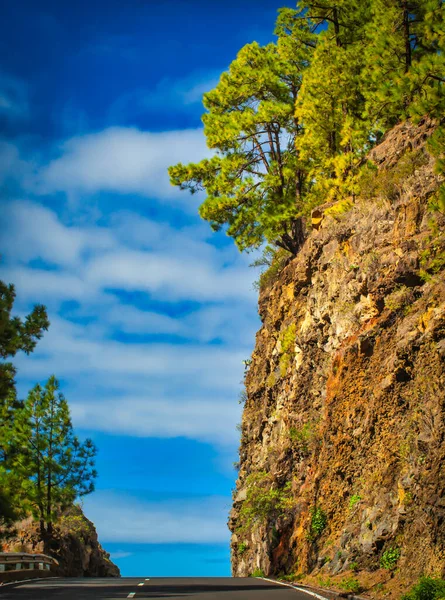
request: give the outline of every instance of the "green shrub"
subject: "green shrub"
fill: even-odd
[[[268,387],[273,387],[276,383],[276,379],[275,372],[271,372],[273,373],[270,373],[266,381],[267,388]]]
[[[380,567],[390,570],[394,569],[400,557],[401,553],[400,549],[396,547],[392,547],[385,551],[381,557],[380,562]]]
[[[241,542],[238,544],[237,551],[239,555],[243,555],[247,550],[248,549],[248,545],[247,542]]]
[[[250,265],[252,267],[266,267],[266,269],[261,272],[258,280],[253,285],[257,291],[261,291],[276,281],[280,273],[288,260],[292,255],[287,250],[277,247],[268,245],[264,250],[262,256]]]
[[[442,271],[445,267],[445,250],[441,250],[436,246],[421,253],[420,258],[420,267],[421,265],[420,274],[421,278],[426,281],[430,280],[432,276]]]
[[[334,584],[331,578],[329,577],[325,578],[321,576],[320,575],[317,579],[317,582],[320,587],[325,588],[329,588],[333,587]]]
[[[409,593],[403,596],[401,600],[437,600],[445,598],[445,580],[428,577],[422,577],[419,582],[411,589]]]
[[[303,426],[299,428],[292,426],[289,430],[289,438],[294,448],[297,449],[300,454],[305,455],[309,455],[309,447],[310,443],[313,438],[314,434],[313,429],[313,424],[310,422],[306,422]]]
[[[253,577],[265,577],[265,574],[263,570],[259,568],[256,568],[252,573],[250,576]]]
[[[445,174],[445,129],[443,126],[436,129],[436,130],[428,142],[428,149],[436,159],[435,172],[439,174]],[[439,189],[430,201],[430,208],[439,212],[445,213],[445,185],[443,182]]]
[[[311,519],[309,537],[310,539],[314,539],[320,536],[326,527],[327,523],[327,517],[325,513],[321,507],[315,507],[315,506],[310,509]]]
[[[354,572],[358,571],[359,569],[358,563],[356,562],[351,562],[349,566],[350,570]]]
[[[413,300],[412,290],[403,285],[394,290],[384,298],[385,307],[393,311],[397,311],[403,308]]]
[[[59,520],[59,524],[64,531],[67,531],[79,536],[84,532],[88,532],[89,528],[88,523],[82,515],[70,514],[62,515]]]
[[[324,211],[325,216],[332,216],[338,220],[340,216],[348,212],[353,206],[352,201],[348,198],[336,202],[331,206]]]
[[[291,363],[295,351],[296,329],[296,324],[292,323],[285,329],[280,333],[279,340],[281,344],[281,349],[279,362],[280,372],[282,378],[286,373]]]
[[[290,354],[286,353],[285,353],[280,356],[279,362],[280,372],[281,377],[285,376],[288,370],[291,363],[291,358]]]
[[[344,578],[339,584],[340,588],[350,592],[357,593],[361,592],[363,588],[362,587],[360,583],[357,579],[353,577],[348,577],[350,578]]]
[[[372,199],[389,200],[393,202],[399,199],[405,190],[405,186],[408,179],[414,175],[415,171],[427,163],[429,159],[426,153],[422,148],[418,150],[408,151],[399,159],[395,165],[388,169],[383,168],[379,169],[372,163],[369,162],[362,168],[358,178],[359,183],[360,195],[366,199]]]
[[[283,353],[293,351],[293,347],[295,343],[296,331],[296,324],[292,323],[280,334],[281,350]]]
[[[357,494],[355,494],[351,496],[349,500],[349,509],[352,510],[361,500],[361,496]]]
[[[291,483],[289,482],[280,488],[272,487],[275,485],[271,474],[264,471],[250,474],[246,480],[247,491],[246,496],[240,511],[240,516],[242,521],[245,526],[249,526],[255,521],[259,521],[263,522],[269,518],[277,517],[293,506]]]
[[[291,573],[283,575],[279,578],[285,581],[292,582],[297,581],[300,577],[301,576],[294,574],[296,573]]]

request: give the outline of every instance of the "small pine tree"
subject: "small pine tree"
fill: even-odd
[[[59,391],[58,380],[52,375],[43,389],[39,384],[30,391],[22,409],[18,409],[14,424],[14,432],[17,442],[18,450],[14,457],[14,469],[21,477],[24,499],[29,505],[35,517],[39,519],[42,538],[47,542],[52,532],[52,524],[56,518],[58,510],[71,504],[76,498],[94,491],[94,480],[97,474],[94,468],[95,445],[89,438],[82,444],[74,434],[67,401]]]

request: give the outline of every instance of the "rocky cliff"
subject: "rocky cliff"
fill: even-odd
[[[110,556],[102,547],[98,540],[98,536],[93,523],[87,519],[80,508],[74,506],[63,513],[54,527],[52,539],[49,544],[50,548],[47,553],[58,560],[60,566],[55,572],[58,576],[73,577],[120,577],[119,568],[111,562]],[[15,524],[13,535],[3,542],[3,552],[18,552],[39,553],[44,551],[43,544],[40,537],[38,523],[29,518]]]
[[[242,422],[239,473],[229,525],[232,531],[232,574],[243,577],[257,571],[343,590],[366,591],[372,597],[397,597],[423,574],[445,575],[445,216],[431,208],[431,201],[442,180],[434,172],[434,161],[425,144],[435,125],[427,120],[415,126],[408,123],[397,126],[369,156],[375,166],[363,176],[361,197],[323,207],[314,213],[313,229],[302,250],[259,295],[259,311],[262,322],[246,378],[246,399]]]

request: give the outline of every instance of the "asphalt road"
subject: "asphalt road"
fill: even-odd
[[[136,600],[158,598],[163,598],[187,600],[297,600],[314,600],[311,596],[299,591],[256,578],[116,578],[105,579],[59,579],[36,581],[21,584],[17,586],[6,586],[0,589],[0,600],[118,600],[132,597]]]

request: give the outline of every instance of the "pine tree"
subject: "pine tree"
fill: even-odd
[[[296,141],[302,158],[311,161],[311,178],[315,183],[312,195],[312,205],[335,198],[338,192],[349,195],[355,193],[355,168],[369,147],[369,125],[363,117],[364,104],[361,75],[364,65],[364,30],[369,14],[369,4],[355,0],[340,0],[336,2],[326,1],[304,2],[307,17],[318,26],[317,45],[310,66],[304,74],[302,87],[296,105],[296,116],[304,126],[304,133]]]
[[[11,317],[11,313],[16,296],[14,286],[6,284],[0,280],[0,356],[3,362],[6,358],[15,356],[17,352],[21,350],[29,355],[34,349],[38,340],[42,337],[44,331],[48,329],[49,323],[45,307],[41,305],[36,305],[32,311],[23,322],[19,317]],[[14,393],[14,383],[15,369],[11,363],[7,362],[0,363],[0,402],[6,399],[10,393]]]
[[[59,510],[73,503],[76,497],[86,495],[94,490],[94,480],[97,474],[94,468],[95,445],[89,438],[81,444],[74,434],[67,401],[59,391],[58,380],[52,375],[43,389],[39,384],[30,391],[22,409],[18,409],[14,424],[14,433],[19,451],[15,454],[13,468],[21,478],[24,497],[35,517],[39,519],[42,538],[47,544],[52,532],[52,524],[56,518]]]
[[[421,117],[426,114],[443,117],[444,103],[443,85],[445,81],[444,43],[445,35],[444,5],[442,0],[372,0],[372,15],[366,31],[367,37],[366,68],[363,75],[368,84],[363,88],[366,99],[366,112],[377,131],[383,131],[404,118],[411,116]]]
[[[415,54],[415,59],[412,64],[408,80],[408,94],[410,101],[408,111],[410,116],[417,119],[426,115],[436,119],[442,120],[445,113],[445,5],[443,0],[422,0],[421,22],[418,26],[417,41],[418,50]],[[416,19],[420,20],[418,14]]]
[[[205,191],[206,197],[200,208],[200,215],[209,222],[215,231],[226,225],[228,235],[233,237],[240,250],[258,247],[267,239],[295,254],[302,242],[303,234],[301,219],[307,184],[306,166],[296,152],[295,141],[302,129],[294,114],[294,106],[301,84],[302,73],[307,66],[313,46],[306,19],[295,19],[296,11],[281,11],[277,26],[279,42],[262,47],[255,43],[246,45],[231,64],[228,72],[223,73],[216,88],[204,96],[204,105],[207,111],[203,116],[204,128],[208,146],[215,150],[215,155],[196,164],[170,166],[169,172],[172,184],[192,192]]]
[[[32,352],[37,342],[42,336],[44,331],[48,329],[49,323],[45,307],[37,304],[24,321],[11,315],[15,298],[14,286],[0,281],[0,356],[3,362],[0,363],[0,524],[7,524],[20,515],[22,506],[18,500],[20,481],[17,475],[11,468],[11,464],[15,451],[15,441],[13,433],[14,420],[17,410],[21,405],[16,396],[15,383],[14,379],[16,371],[13,365],[4,359],[15,356],[18,351],[23,351],[27,354]]]

